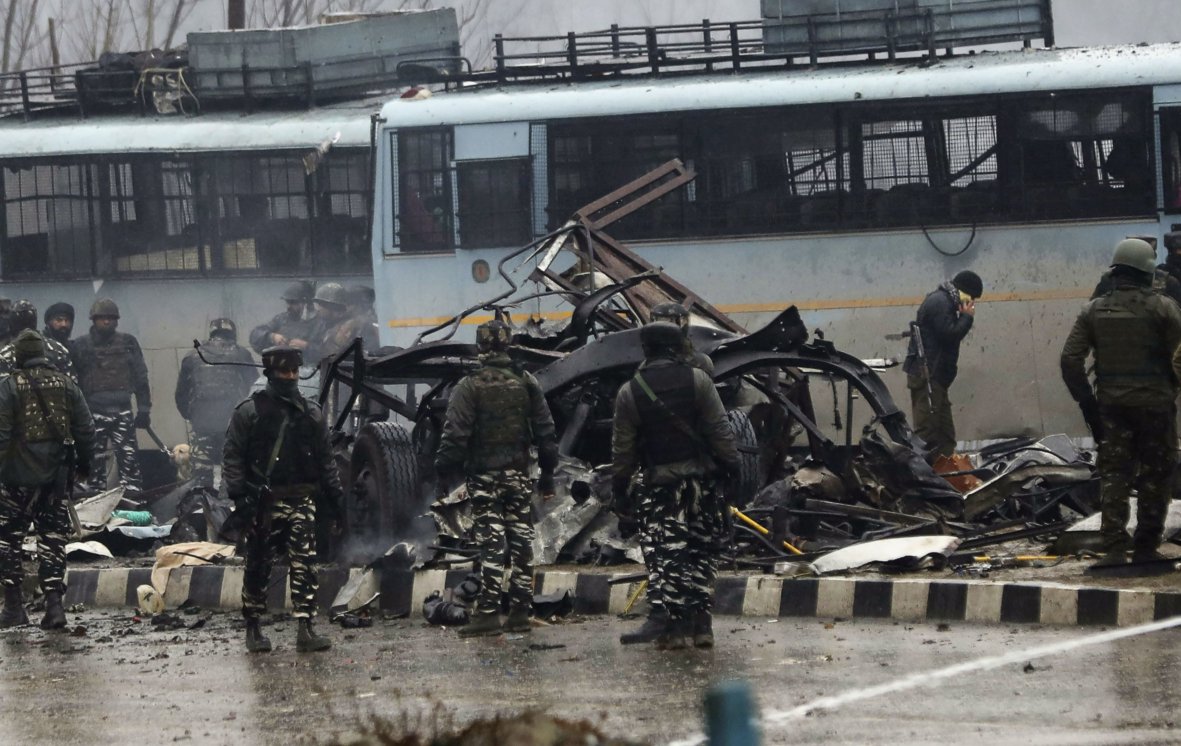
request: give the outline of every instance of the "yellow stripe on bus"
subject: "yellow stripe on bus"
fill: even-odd
[[[917,306],[924,296],[906,296],[900,297],[851,298],[802,301],[793,303],[799,310],[805,311],[877,308],[884,307]],[[1064,288],[1051,290],[1003,293],[987,293],[979,303],[1020,302],[1062,300],[1085,300],[1090,298],[1092,288]],[[717,307],[724,313],[734,314],[780,312],[792,303],[755,303],[722,305]],[[445,323],[453,317],[448,316],[390,319],[387,326],[395,328],[430,327]],[[549,320],[561,320],[570,318],[572,312],[564,311],[511,314],[513,323],[523,323],[534,317]],[[477,325],[493,319],[491,314],[469,316],[462,321],[462,325]]]

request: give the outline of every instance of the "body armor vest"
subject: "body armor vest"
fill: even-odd
[[[470,448],[470,459],[480,468],[499,468],[527,465],[532,434],[529,416],[530,409],[529,392],[524,380],[510,369],[488,365],[472,374],[472,382],[477,395],[476,415]]]
[[[1151,306],[1157,300],[1148,288],[1120,288],[1096,301],[1092,307],[1091,314],[1095,337],[1095,371],[1100,385],[1120,379],[1137,379],[1136,383],[1152,385],[1151,379],[1158,379],[1164,386],[1170,386],[1172,376],[1169,366],[1172,352],[1164,350],[1162,336],[1156,327],[1156,317]]]
[[[271,487],[297,484],[318,483],[320,479],[317,459],[314,452],[317,439],[317,422],[309,411],[300,411],[294,405],[278,399],[266,391],[259,391],[251,396],[258,417],[249,435],[250,448],[247,481],[259,484],[270,469],[269,483]],[[288,420],[283,442],[273,468],[268,462],[286,413]]]
[[[62,442],[70,432],[72,410],[65,375],[46,367],[23,368],[13,374],[19,399],[17,431],[26,443],[52,441]],[[44,410],[38,398],[38,391],[44,403]],[[49,420],[45,415],[46,410],[49,414]]]
[[[636,374],[641,375],[663,406],[653,401],[635,378],[629,383],[640,420],[639,431],[640,446],[645,465],[650,467],[691,460],[700,457],[700,448],[697,441],[685,430],[696,431],[695,391],[693,369],[684,364],[644,368]]]
[[[94,358],[93,368],[87,378],[85,394],[89,395],[93,393],[105,391],[133,391],[131,360],[134,350],[127,335],[116,332],[108,344],[103,344],[96,341],[90,346]]]

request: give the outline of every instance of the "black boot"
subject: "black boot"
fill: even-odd
[[[530,608],[527,606],[511,606],[503,628],[504,632],[517,633],[528,633],[532,631],[532,627],[530,621]]]
[[[648,616],[640,627],[622,634],[619,639],[621,644],[627,645],[654,642],[667,626],[668,622],[668,615],[662,606],[652,607]]]
[[[297,652],[313,652],[326,650],[331,647],[331,641],[326,637],[318,635],[313,628],[311,618],[301,618],[298,620],[297,647]]]
[[[458,630],[459,636],[464,637],[494,635],[499,634],[502,630],[499,619],[499,615],[495,612],[487,613],[479,612],[474,614],[470,622]]]
[[[680,650],[688,647],[693,628],[691,619],[670,619],[666,626],[654,642],[655,647],[659,650]]]
[[[712,648],[714,645],[714,638],[712,630],[712,614],[707,610],[695,612],[693,619],[693,643],[696,648]]]
[[[62,629],[67,626],[67,622],[63,606],[61,591],[49,591],[45,593],[45,613],[40,623],[40,627],[44,630],[51,630]]]
[[[24,606],[22,589],[20,585],[4,586],[4,602],[3,609],[0,613],[0,628],[9,628],[28,624],[28,617]]]
[[[257,618],[246,618],[246,645],[247,651],[251,653],[272,652],[272,645],[269,639],[261,633],[260,620]]]

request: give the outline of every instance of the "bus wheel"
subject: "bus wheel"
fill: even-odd
[[[352,452],[350,469],[351,477],[346,509],[346,525],[349,536],[391,541],[405,531],[411,521],[424,507],[418,473],[418,461],[409,430],[400,424],[387,422],[365,424],[358,433]],[[388,545],[372,548],[384,552]]]
[[[737,495],[728,496],[730,504],[736,507],[745,507],[754,497],[762,486],[759,459],[759,446],[755,428],[746,412],[739,410],[729,410],[726,415],[735,437],[741,463],[739,474],[733,482]]]

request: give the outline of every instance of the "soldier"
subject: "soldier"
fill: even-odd
[[[711,358],[706,354],[696,351],[689,336],[690,318],[688,311],[682,304],[671,302],[667,302],[654,305],[650,313],[650,322],[667,322],[676,325],[681,331],[683,339],[685,362],[704,371],[712,377],[714,367]]]
[[[190,460],[193,480],[210,486],[214,485],[214,468],[220,461],[225,439],[225,431],[235,406],[248,394],[257,374],[251,353],[237,344],[236,327],[229,318],[217,318],[210,323],[208,341],[201,346],[200,356],[195,349],[185,357],[180,367],[175,394],[176,409],[190,424]]]
[[[242,592],[243,615],[246,621],[246,645],[248,652],[270,652],[272,643],[260,632],[260,616],[266,612],[267,591],[275,553],[283,553],[288,557],[291,599],[298,628],[296,648],[302,653],[329,649],[330,639],[317,634],[312,626],[316,610],[317,577],[312,566],[315,550],[317,493],[322,496],[320,504],[336,513],[328,518],[335,523],[343,503],[343,494],[324,417],[319,405],[302,397],[298,389],[298,377],[303,353],[292,347],[273,347],[262,352],[263,369],[268,381],[266,389],[253,394],[234,410],[226,436],[223,461],[223,483],[248,529],[245,536],[246,566]]]
[[[287,287],[281,297],[287,303],[287,310],[274,317],[268,322],[255,327],[250,333],[249,342],[254,351],[261,354],[264,349],[274,346],[286,345],[303,350],[308,346],[314,326],[313,320],[305,317],[305,311],[313,296],[311,283],[304,281],[297,281]]]
[[[659,649],[684,649],[689,635],[697,647],[712,647],[712,589],[716,571],[714,555],[716,537],[724,528],[725,502],[715,491],[716,477],[739,473],[740,464],[735,440],[716,389],[707,373],[685,362],[682,333],[676,326],[662,321],[645,325],[640,332],[645,358],[634,377],[620,388],[615,401],[612,443],[614,492],[617,512],[626,517],[633,513],[653,548],[648,566],[649,581],[668,617],[664,628],[654,641]],[[631,478],[641,466],[643,471],[636,504],[632,504]]]
[[[972,271],[960,271],[952,280],[945,282],[926,296],[918,311],[903,367],[911,397],[915,431],[929,448],[928,460],[933,463],[941,457],[950,457],[954,454],[957,442],[948,390],[957,376],[960,345],[973,326],[976,302],[984,292],[981,278]]]
[[[22,596],[22,542],[31,521],[39,537],[39,581],[45,597],[45,614],[41,622],[42,629],[59,629],[67,626],[63,605],[66,541],[72,531],[69,503],[69,484],[75,475],[85,478],[91,463],[94,440],[94,426],[82,392],[71,378],[53,369],[48,363],[41,334],[27,329],[14,341],[18,369],[0,381],[0,479],[0,579],[4,586],[4,606],[0,614],[0,628],[28,624]]]
[[[77,382],[75,371],[70,351],[61,342],[51,338],[43,338],[46,349],[46,358],[52,367]],[[10,323],[13,333],[17,334],[25,330],[35,330],[38,319],[37,309],[29,300],[19,300],[13,305]],[[9,374],[18,367],[15,354],[14,341],[0,348],[0,374]]]
[[[150,428],[151,395],[146,365],[140,345],[134,336],[116,331],[120,316],[118,306],[109,298],[100,298],[93,303],[90,312],[92,326],[89,333],[74,340],[73,355],[79,382],[94,419],[96,430],[96,441],[100,449],[114,451],[118,467],[119,482],[130,490],[138,491],[142,485],[137,455],[136,428]],[[93,474],[96,489],[106,488],[106,462],[99,460]],[[134,393],[137,411],[133,417],[131,398]]]
[[[347,311],[350,317],[351,333],[351,338],[361,337],[364,350],[371,352],[379,347],[377,319],[374,307],[375,294],[372,288],[362,285],[354,285],[347,289]]]
[[[336,354],[345,348],[354,338],[354,325],[348,311],[348,292],[338,283],[330,282],[322,285],[317,289],[314,299],[316,311],[315,320],[316,324],[308,350],[308,357],[315,361]]]
[[[545,500],[554,494],[553,471],[558,463],[554,424],[545,397],[535,378],[515,365],[507,352],[511,337],[507,323],[492,321],[479,325],[476,336],[482,367],[462,379],[452,391],[435,464],[441,490],[454,474],[464,474],[473,515],[472,536],[480,551],[480,589],[472,621],[458,631],[461,636],[491,635],[503,631],[499,617],[504,576],[507,570],[509,610],[503,632],[530,632],[529,618],[533,595],[533,555],[532,488],[529,477],[530,447],[537,446],[540,474],[536,488]]]
[[[1102,517],[1100,530],[1106,551],[1119,552],[1128,549],[1129,492],[1135,487],[1138,497],[1136,530],[1131,545],[1135,562],[1153,559],[1160,543],[1170,500],[1168,486],[1176,461],[1175,399],[1181,374],[1181,359],[1173,355],[1181,342],[1181,309],[1152,289],[1155,255],[1149,243],[1139,239],[1126,239],[1117,244],[1112,261],[1113,290],[1087,304],[1073,326],[1061,354],[1062,377],[1099,444],[1097,464],[1099,473]],[[1093,391],[1085,371],[1085,359],[1094,352],[1096,385]]]
[[[71,304],[60,302],[50,305],[45,312],[43,337],[47,340],[52,339],[68,348],[69,346],[75,319],[75,309]]]
[[[1171,269],[1166,256],[1166,262],[1159,265],[1154,269],[1153,278],[1151,286],[1153,291],[1165,295],[1181,306],[1181,284],[1176,275],[1178,265],[1175,261]],[[1110,269],[1103,273],[1091,296],[1092,300],[1107,294],[1115,287],[1113,281]],[[1157,241],[1155,237],[1137,237],[1132,237],[1143,241],[1151,248],[1155,261],[1156,247]],[[1169,236],[1174,234],[1166,234],[1166,248],[1171,244]]]

